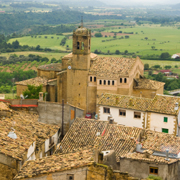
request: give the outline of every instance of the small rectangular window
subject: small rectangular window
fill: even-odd
[[[104,107],[103,110],[104,113],[108,113],[109,115],[110,112],[110,108],[108,108]]]
[[[114,85],[114,81],[112,81],[112,85]]]
[[[164,122],[168,122],[168,117],[164,117]]]
[[[141,118],[141,112],[134,112],[134,118]]]
[[[168,129],[164,128],[162,128],[162,132],[164,133],[168,133]]]
[[[159,175],[158,174],[158,167],[149,167],[149,174]]]
[[[122,116],[126,116],[126,110],[121,110],[120,108],[119,113],[119,115]]]
[[[104,85],[106,85],[106,80],[104,80]]]
[[[67,180],[74,180],[74,174],[67,174]]]
[[[96,77],[94,77],[94,82],[96,82]]]
[[[92,82],[92,76],[90,76],[90,82]]]
[[[108,85],[110,85],[110,81],[108,79]]]

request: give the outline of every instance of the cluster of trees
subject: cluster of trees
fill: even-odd
[[[36,77],[37,75],[37,73],[35,71],[31,70],[26,71],[20,70],[18,71],[14,71],[13,73],[5,72],[0,72],[0,93],[8,93],[12,92],[12,87],[14,90],[15,93],[16,89],[15,87],[13,88],[13,83],[17,81],[20,81]]]
[[[164,52],[159,55],[142,55],[144,56],[139,55],[139,56],[141,59],[154,60],[172,60],[171,57],[171,56],[168,52]],[[180,61],[180,59],[176,59],[175,61]]]
[[[12,55],[7,59],[6,57],[2,56],[0,56],[0,61],[1,65],[14,64],[19,63],[17,62],[23,63],[21,62],[26,62],[30,61],[31,62],[35,61],[40,62],[47,62],[50,60],[46,57],[42,57],[38,55],[29,54],[28,56],[20,55],[19,57],[16,55]],[[62,61],[60,60],[56,60],[54,57],[51,61],[51,62],[55,63],[59,63]]]
[[[64,46],[66,43],[67,38],[65,37],[61,40],[60,45],[60,46]]]
[[[110,52],[110,50],[107,50],[107,52],[102,52],[101,50],[97,50],[97,48],[94,52],[95,54],[99,54],[110,55],[115,55],[113,54],[120,55],[128,55],[134,57],[136,57],[136,54],[134,53],[129,53],[128,50],[123,51],[125,52],[119,52],[121,51],[117,50],[114,52]]]
[[[35,31],[36,28],[42,28],[40,27],[46,28],[47,26],[44,27],[42,26],[45,25],[49,25],[49,26],[63,24],[78,23],[81,16],[83,16],[86,21],[96,20],[103,19],[122,19],[122,17],[116,15],[106,16],[108,15],[103,16],[87,14],[78,11],[68,10],[56,10],[58,11],[54,11],[46,13],[21,12],[7,13],[1,13],[0,16],[0,25],[1,23],[0,29],[0,33],[6,34],[7,35],[12,33],[16,31],[20,33],[29,34],[29,29],[35,29],[33,30],[35,33],[36,29]],[[37,25],[41,25],[38,27]],[[42,31],[45,32],[45,30]],[[37,26],[35,27],[32,26]]]

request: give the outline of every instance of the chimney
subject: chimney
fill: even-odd
[[[140,99],[142,96],[142,91],[140,91]]]
[[[178,105],[178,101],[177,103],[176,101],[174,110],[177,111],[179,107]]]
[[[43,101],[43,92],[39,92],[39,101]]]
[[[116,98],[116,104],[120,103],[119,102],[119,98],[117,96]]]
[[[169,151],[170,150],[166,149],[166,156],[165,160],[168,161],[169,161]]]
[[[109,123],[112,124],[114,123],[114,119],[112,118],[110,118]]]
[[[110,115],[109,115],[107,120],[109,121],[112,117],[111,113]]]
[[[136,145],[136,152],[141,152],[142,144],[138,143]]]

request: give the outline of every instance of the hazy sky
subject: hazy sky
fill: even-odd
[[[140,4],[138,3],[143,4],[175,4],[180,3],[180,0],[99,0],[101,1],[107,3],[105,4],[110,4],[114,5],[116,4],[123,5],[124,3],[129,4],[136,4],[136,3]]]

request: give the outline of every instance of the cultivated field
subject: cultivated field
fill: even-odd
[[[128,52],[135,53],[138,55],[159,55],[163,52],[169,52],[171,55],[175,53],[180,52],[180,38],[179,40],[180,33],[180,29],[173,27],[162,27],[159,25],[144,25],[140,26],[132,26],[132,28],[123,28],[119,29],[118,27],[114,28],[107,28],[101,33],[104,35],[106,34],[112,37],[99,37],[101,38],[92,37],[92,44],[91,49],[93,53],[97,49],[98,51],[107,52],[109,51],[114,53],[118,49],[121,53],[128,49]],[[17,39],[21,45],[26,45],[37,47],[35,46],[39,45],[43,48],[49,48],[53,49],[66,50],[67,44],[72,49],[72,39],[68,39],[65,46],[60,46],[61,39],[65,36],[49,35],[41,35],[40,39],[38,35],[35,39],[35,37],[27,36],[20,38],[12,39],[8,41],[11,43]],[[124,37],[126,32],[133,32],[133,34],[129,34],[129,39],[118,39],[122,36]],[[113,32],[117,32],[117,37],[116,39],[111,36],[115,33]],[[122,34],[118,32],[122,30]],[[147,40],[145,39],[147,36]],[[47,38],[44,37],[47,36]]]

